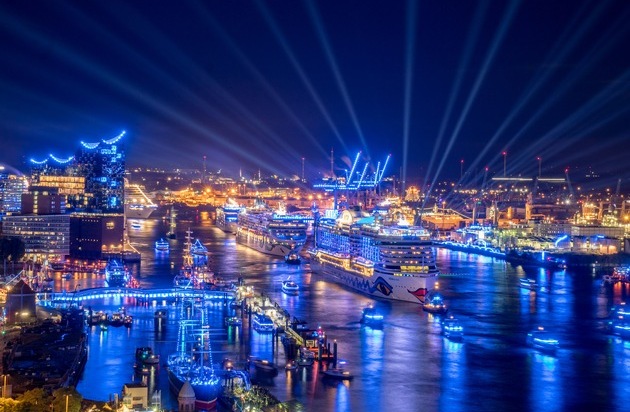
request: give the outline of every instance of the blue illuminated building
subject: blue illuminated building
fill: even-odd
[[[60,192],[68,195],[67,204],[70,209],[89,212],[112,213],[124,213],[124,188],[125,154],[120,141],[125,134],[124,131],[112,139],[104,139],[95,143],[89,143],[81,142],[81,146],[74,156],[66,158],[61,158],[51,154],[42,160],[31,159],[32,173],[32,180],[34,185],[60,187]],[[83,186],[77,191],[77,182]],[[53,175],[57,179],[50,179]]]

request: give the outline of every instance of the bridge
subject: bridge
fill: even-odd
[[[78,290],[71,292],[38,293],[37,298],[40,305],[48,306],[52,306],[60,304],[72,304],[88,300],[108,298],[125,298],[129,297],[144,300],[171,299],[200,299],[205,301],[230,302],[236,298],[236,293],[231,291],[224,291],[180,288],[154,289],[126,288],[104,287]]]

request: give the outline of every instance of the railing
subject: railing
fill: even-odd
[[[175,298],[197,298],[205,300],[228,301],[235,299],[235,293],[227,291],[219,291],[195,289],[183,289],[179,288],[161,289],[145,289],[123,288],[104,287],[102,288],[93,288],[80,290],[72,292],[38,293],[37,296],[40,304],[67,303],[93,299],[101,299],[109,297],[130,297],[142,299]]]

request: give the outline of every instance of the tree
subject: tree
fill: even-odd
[[[19,407],[19,411],[40,412],[46,412],[50,410],[50,405],[52,401],[52,397],[47,394],[44,390],[40,388],[35,388],[37,389],[30,390],[19,396],[17,400],[20,402]]]
[[[25,245],[21,238],[15,237],[10,237],[2,236],[0,239],[0,257],[3,261],[5,269],[5,276],[6,274],[6,261],[13,262],[13,263],[20,260],[24,256],[25,252]]]
[[[52,403],[54,411],[66,411],[66,400],[68,404],[67,412],[80,412],[81,408],[81,404],[83,399],[82,395],[76,391],[76,390],[73,386],[68,388],[62,388],[58,389],[53,392],[53,399]]]

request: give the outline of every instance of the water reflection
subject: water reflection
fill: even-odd
[[[622,410],[630,398],[630,344],[604,334],[601,321],[612,305],[628,298],[628,286],[617,285],[601,290],[599,280],[588,273],[516,267],[496,259],[440,249],[437,253],[441,270],[448,275],[440,278],[440,289],[452,314],[458,318],[465,330],[464,342],[452,342],[441,335],[440,318],[423,312],[420,307],[400,302],[384,302],[354,293],[311,272],[308,264],[290,265],[237,244],[234,238],[212,226],[210,218],[203,215],[197,220],[179,221],[178,228],[190,227],[210,250],[209,268],[230,282],[243,277],[246,283],[267,294],[292,316],[308,321],[312,329],[321,325],[331,339],[337,339],[339,354],[356,377],[352,382],[328,382],[321,378],[320,365],[284,372],[285,356],[282,344],[274,344],[271,334],[260,334],[250,329],[247,318],[241,327],[225,327],[224,318],[235,311],[216,305],[210,312],[215,330],[212,345],[216,363],[226,356],[243,361],[251,354],[275,362],[281,371],[277,377],[265,381],[270,391],[282,401],[297,399],[309,410],[344,411],[381,410],[568,410],[583,405],[598,410]],[[175,397],[169,391],[163,364],[145,376],[136,376],[133,370],[135,347],[150,346],[165,360],[174,350],[177,331],[177,312],[170,302],[158,301],[141,306],[130,300],[109,299],[90,303],[94,310],[114,311],[122,306],[135,318],[132,329],[110,327],[106,332],[93,327],[89,334],[89,362],[78,388],[88,399],[107,400],[127,382],[144,379],[162,391],[165,407],[176,408]],[[152,245],[169,230],[165,222],[148,220],[129,233],[133,243],[142,253],[143,261],[137,273],[142,287],[170,287],[174,276],[182,265],[183,233],[169,242],[171,249],[167,256],[156,254]],[[524,345],[527,332],[539,325],[558,333],[562,346],[556,357],[549,357]],[[102,286],[103,277],[85,273],[69,280],[56,279],[55,288],[70,291],[79,283],[81,288]],[[386,315],[382,330],[360,325],[361,310],[372,302]],[[298,295],[287,295],[280,290],[280,283],[289,276],[301,286]],[[518,278],[533,278],[546,289],[533,292],[520,288]],[[157,309],[168,309],[167,318],[155,323],[154,314]]]

